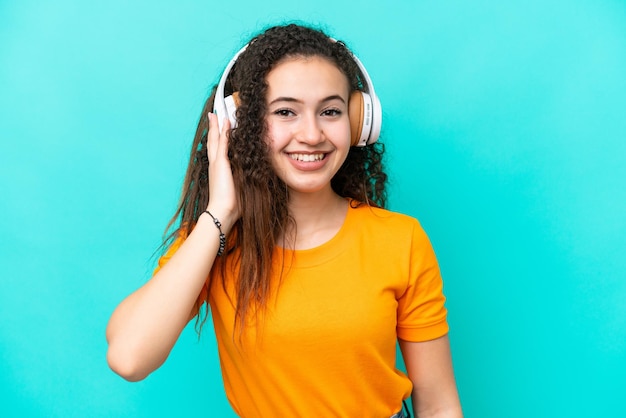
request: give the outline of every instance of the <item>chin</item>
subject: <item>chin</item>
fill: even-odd
[[[323,193],[328,190],[332,190],[330,186],[330,182],[322,184],[302,184],[286,183],[289,191],[293,193],[308,194],[312,194]]]

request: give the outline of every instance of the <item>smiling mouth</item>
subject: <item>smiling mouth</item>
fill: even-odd
[[[320,161],[324,159],[326,155],[325,153],[305,154],[294,153],[292,154],[288,154],[291,159],[294,160],[304,162],[311,162]]]

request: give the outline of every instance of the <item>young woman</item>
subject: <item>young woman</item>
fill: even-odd
[[[384,210],[386,177],[381,165],[383,146],[377,142],[381,109],[366,71],[345,45],[312,28],[291,25],[274,27],[255,37],[229,65],[216,89],[205,104],[194,141],[179,208],[168,226],[177,225],[152,279],[128,297],[115,310],[107,327],[108,361],[113,370],[129,381],[141,380],[164,362],[186,324],[195,317],[202,324],[210,310],[218,344],[226,395],[237,414],[244,417],[406,417],[401,404],[411,395],[417,417],[462,417],[452,369],[442,283],[434,253],[425,233],[414,218]],[[395,368],[397,340],[407,366],[408,376]]]

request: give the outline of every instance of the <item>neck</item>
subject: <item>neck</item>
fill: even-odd
[[[296,249],[304,249],[316,247],[330,240],[339,230],[344,222],[349,202],[329,188],[318,193],[299,194],[290,192],[289,203],[289,212],[295,223],[295,228],[288,231],[285,242],[290,247]]]

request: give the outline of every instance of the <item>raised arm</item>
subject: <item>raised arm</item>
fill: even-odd
[[[108,344],[107,360],[112,370],[129,381],[140,381],[163,364],[185,326],[194,315],[192,310],[212,267],[219,248],[219,231],[210,215],[203,213],[192,231],[169,261],[147,283],[123,300],[114,311],[105,330]],[[236,200],[232,174],[227,156],[228,135],[229,125],[227,120],[220,134],[215,115],[210,114],[207,150],[209,162],[209,199],[208,209],[221,223],[222,230],[226,235],[239,216]]]
[[[463,416],[454,376],[448,336],[447,335],[434,340],[423,342],[411,342],[399,340],[400,346],[409,376],[413,384],[412,400],[414,413],[416,418],[462,418]]]

